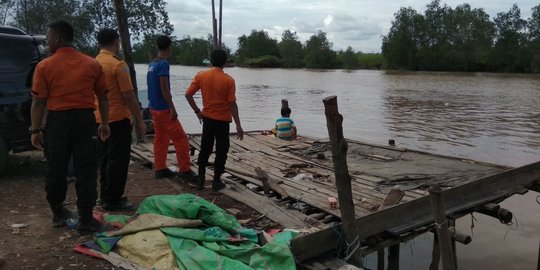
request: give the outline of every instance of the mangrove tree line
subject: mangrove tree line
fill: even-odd
[[[521,18],[520,8],[515,4],[507,11],[498,13],[491,21],[489,15],[481,8],[472,8],[468,3],[452,8],[438,0],[434,0],[427,5],[426,11],[422,14],[409,7],[404,7],[395,13],[394,20],[388,34],[383,37],[382,52],[385,59],[387,68],[396,69],[450,71],[491,71],[514,72],[540,72],[540,5],[533,7],[531,18],[525,19]]]

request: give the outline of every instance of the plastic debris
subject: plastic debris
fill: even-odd
[[[28,224],[24,223],[15,223],[10,226],[13,228],[25,228],[29,226]]]

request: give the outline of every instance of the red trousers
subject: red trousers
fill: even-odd
[[[178,119],[172,120],[170,118],[170,110],[165,110],[161,111],[151,110],[153,124],[155,133],[154,142],[154,157],[155,169],[159,170],[167,168],[166,162],[170,141],[172,140],[175,149],[178,165],[180,172],[185,172],[190,170],[189,140]]]

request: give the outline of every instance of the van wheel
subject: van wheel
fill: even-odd
[[[6,143],[4,139],[0,138],[0,173],[3,171],[7,163],[8,157],[8,152],[9,150]]]

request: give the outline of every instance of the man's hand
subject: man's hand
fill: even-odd
[[[39,150],[42,150],[43,148],[43,134],[40,132],[32,134],[31,135],[31,142],[33,146]]]
[[[135,123],[135,130],[137,138],[137,140],[142,140],[146,134],[147,130],[146,128],[146,124],[142,120],[140,121]]]
[[[198,116],[199,122],[201,125],[203,120],[202,112],[199,110],[196,114],[197,118]]]
[[[175,109],[173,108],[171,109],[170,110],[170,120],[176,120],[178,116],[178,115]]]
[[[109,138],[110,134],[110,128],[108,124],[109,123],[101,123],[98,127],[98,137],[102,140],[100,141],[105,141]]]
[[[243,130],[241,126],[237,125],[236,128],[236,135],[237,139],[242,140],[243,140]]]

